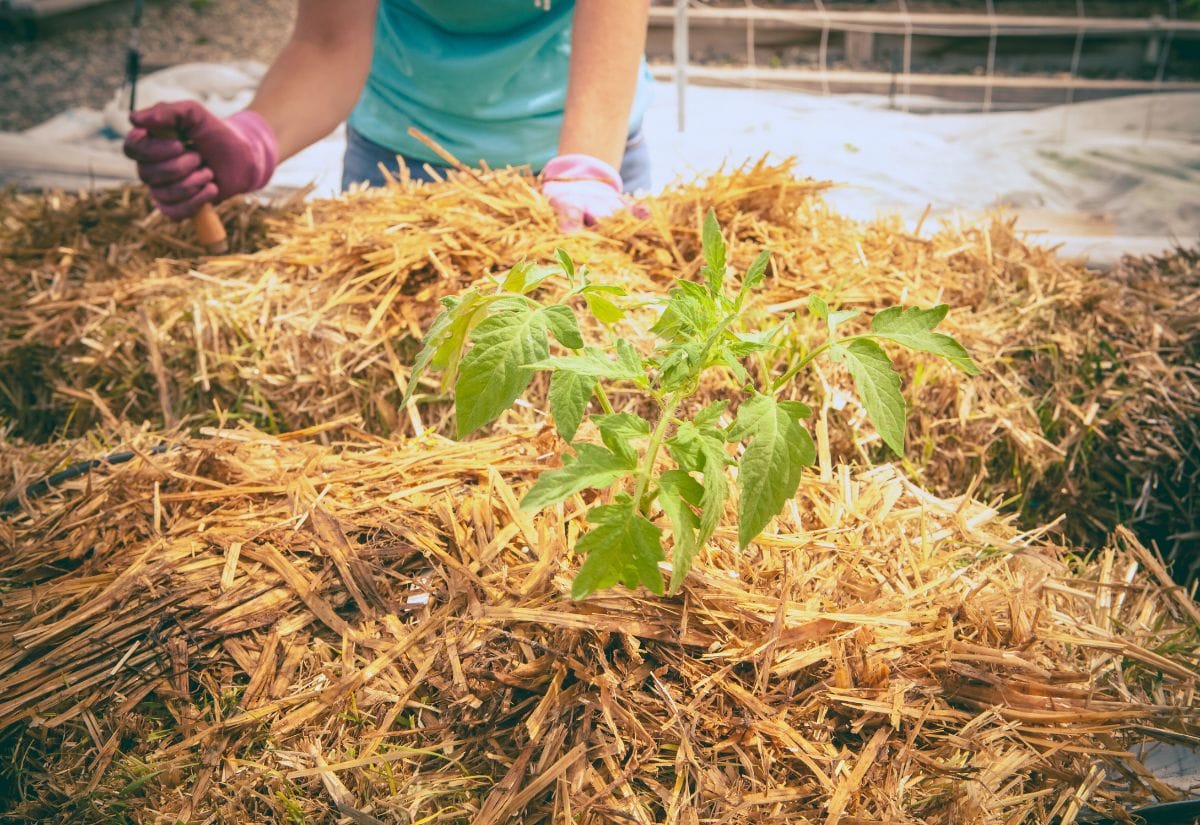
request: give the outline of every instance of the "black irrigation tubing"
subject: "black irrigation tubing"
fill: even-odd
[[[66,482],[82,476],[97,468],[125,463],[136,457],[140,453],[133,451],[121,451],[102,458],[81,461],[36,482],[24,488],[24,498],[31,499],[45,495]],[[22,496],[15,492],[0,501],[0,515],[8,515],[20,508]],[[162,454],[169,449],[164,442],[148,450],[150,455]]]

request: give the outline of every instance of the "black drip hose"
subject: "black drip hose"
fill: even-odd
[[[129,111],[133,112],[136,107],[136,97],[137,85],[141,69],[140,32],[143,13],[144,0],[135,0],[133,11],[126,56],[126,80],[130,88]]]
[[[34,483],[25,488],[23,497],[31,499],[42,496],[52,491],[60,485],[66,482],[82,476],[97,468],[125,463],[136,457],[139,453],[132,451],[121,451],[99,459],[92,459],[79,462]],[[9,514],[19,509],[21,498],[16,492],[0,501],[0,514]],[[150,455],[162,454],[168,449],[167,444],[159,444],[149,450]]]

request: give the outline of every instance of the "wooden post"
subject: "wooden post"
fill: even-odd
[[[873,63],[875,56],[875,33],[864,31],[847,31],[845,35],[845,48],[846,60],[849,66],[854,69],[866,68]]]
[[[674,45],[675,76],[677,96],[677,128],[679,132],[683,132],[685,128],[685,104],[687,76],[687,66],[689,58],[688,31],[688,0],[675,0]]]
[[[1157,65],[1162,45],[1162,36],[1156,33],[1152,35],[1147,39],[1146,48],[1143,60],[1145,64]]]

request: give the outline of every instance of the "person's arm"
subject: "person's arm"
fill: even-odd
[[[286,159],[328,134],[345,119],[357,101],[370,69],[378,0],[299,0],[296,22],[291,37],[266,74],[249,109],[263,116],[275,132],[280,160]]]
[[[597,158],[616,168],[620,167],[628,134],[629,117],[637,87],[640,65],[645,46],[650,0],[577,0],[574,12],[567,94],[558,151],[560,155],[583,154]]]
[[[202,205],[260,189],[268,183],[278,163],[330,133],[351,111],[370,69],[377,0],[300,0],[297,19],[291,38],[269,70],[249,108],[222,120],[194,100],[162,103],[130,114],[133,128],[125,138],[124,153],[137,162],[138,176],[149,186],[152,199],[166,216],[179,220],[194,215]]]
[[[628,137],[629,116],[636,93],[647,31],[649,0],[577,0],[573,21],[567,93],[557,155],[542,170],[542,190],[558,214],[560,227],[567,231],[589,226],[627,206],[619,171]]]

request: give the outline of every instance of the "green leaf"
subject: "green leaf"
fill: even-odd
[[[582,349],[579,354],[549,357],[524,365],[534,370],[549,369],[571,372],[577,375],[594,379],[602,378],[615,381],[625,380],[641,384],[645,382],[645,374],[639,363],[635,366],[627,357],[622,357],[622,351],[618,345],[618,359],[610,359],[602,349],[588,346]]]
[[[704,220],[702,232],[702,251],[705,262],[703,272],[710,295],[717,296],[721,294],[727,265],[726,254],[726,246],[714,210],[710,208]]]
[[[531,309],[534,305],[531,300],[519,295],[509,295],[502,293],[485,298],[489,314],[516,311],[525,311]]]
[[[542,473],[520,502],[521,510],[536,511],[561,501],[580,491],[591,488],[606,488],[623,476],[635,469],[635,463],[595,444],[576,444],[577,457],[573,460],[568,459],[562,468]]]
[[[837,327],[860,314],[858,309],[831,311],[825,301],[817,295],[810,295],[808,301],[808,310],[817,318],[826,322],[830,338],[835,337]]]
[[[700,448],[700,430],[692,421],[683,421],[678,426],[674,435],[670,436],[666,441],[667,448],[677,465],[687,471],[699,472],[703,470],[704,462],[704,455]]]
[[[683,470],[669,470],[659,478],[659,501],[671,524],[674,541],[672,557],[672,575],[669,589],[673,592],[678,589],[692,565],[699,547],[696,541],[696,532],[700,521],[692,507],[701,504],[704,487]]]
[[[575,265],[569,254],[563,248],[555,248],[555,255],[564,273],[573,286],[576,273]]]
[[[581,291],[582,294],[596,293],[604,293],[622,296],[628,295],[628,291],[625,287],[615,284],[589,283]]]
[[[574,438],[596,384],[594,379],[557,369],[551,376],[549,392],[549,401],[556,428],[560,436],[568,442]]]
[[[878,337],[895,342],[911,349],[941,356],[968,375],[978,375],[980,371],[965,348],[951,336],[931,331],[945,318],[949,309],[948,305],[942,304],[929,309],[894,307],[883,310],[874,316],[871,325],[873,333]]]
[[[465,300],[453,318],[443,342],[437,347],[432,359],[432,366],[442,371],[441,385],[444,390],[457,383],[459,369],[469,337],[472,331],[488,314],[487,300],[481,296],[468,304]]]
[[[830,335],[833,336],[838,326],[847,321],[861,314],[861,310],[855,309],[833,311],[830,314],[828,320]]]
[[[521,261],[510,269],[506,275],[502,283],[502,289],[509,292],[523,293],[526,280],[533,267],[532,263],[527,261]]]
[[[529,262],[522,261],[511,269],[506,274],[501,286],[504,291],[519,294],[525,294],[531,292],[549,277],[558,273],[558,269],[549,266],[535,265]]]
[[[704,491],[701,502],[701,524],[697,542],[702,545],[712,536],[724,516],[724,508],[729,496],[729,486],[725,468],[732,463],[725,449],[724,438],[713,437],[701,431],[698,446],[704,460],[702,465]]]
[[[455,407],[459,437],[473,432],[498,417],[527,388],[534,371],[527,366],[548,356],[547,321],[544,312],[535,312],[524,306],[518,306],[506,311],[490,316],[481,322],[471,333],[472,348],[463,359],[455,390]]]
[[[569,349],[580,349],[585,345],[574,313],[568,306],[559,304],[546,307],[539,311],[545,314],[547,325],[557,340],[565,347]]]
[[[743,277],[742,284],[737,299],[736,305],[740,307],[746,295],[760,284],[765,278],[766,271],[770,258],[770,251],[764,249],[753,261]]]
[[[800,482],[803,467],[812,465],[816,459],[815,446],[808,432],[796,422],[796,413],[800,411],[795,405],[783,405],[770,395],[756,395],[741,405],[729,436],[735,440],[751,439],[740,461],[738,474],[739,492],[739,544],[743,549],[765,528],[795,494]]]
[[[596,526],[578,540],[575,547],[576,552],[586,553],[587,557],[573,583],[572,598],[581,599],[598,590],[605,589],[620,583],[632,589],[643,583],[653,593],[660,595],[664,592],[662,578],[657,566],[664,556],[661,544],[661,532],[659,528],[635,512],[633,502],[627,502],[597,507],[588,513],[588,521]]]
[[[845,345],[837,345],[830,351],[836,356],[844,358],[870,419],[886,444],[899,455],[903,455],[904,449],[906,406],[900,391],[900,379],[885,351],[876,342],[866,339],[856,339]]]
[[[829,309],[827,303],[820,296],[813,294],[808,297],[807,302],[807,306],[810,314],[823,321],[827,320],[829,313]]]
[[[723,399],[709,404],[699,411],[692,419],[692,423],[698,428],[704,428],[711,427],[717,424],[721,416],[725,411],[728,405],[728,401]]]
[[[460,300],[456,298],[447,298],[442,300],[446,308],[435,319],[423,340],[423,346],[415,358],[401,403],[401,407],[408,403],[416,389],[418,381],[432,360],[453,318],[452,309]]]
[[[632,413],[623,412],[614,414],[593,416],[591,420],[599,429],[603,443],[615,453],[624,456],[630,463],[636,463],[636,451],[630,442],[649,435],[650,426],[648,421]]]
[[[727,349],[724,349],[719,352],[718,362],[723,364],[733,373],[739,384],[746,386],[751,384],[751,380],[749,374],[739,359],[737,355]]]
[[[415,359],[408,384],[401,403],[406,405],[414,393],[421,375],[430,365],[443,371],[442,386],[446,387],[454,383],[457,377],[457,368],[470,331],[483,316],[488,303],[485,297],[472,288],[458,297],[445,297],[441,302],[445,309],[436,317],[424,339],[423,347]]]
[[[645,369],[640,355],[630,342],[624,339],[618,339],[616,343],[617,361],[623,371],[627,374],[639,373],[640,377],[636,382],[645,387],[648,383],[645,373]]]
[[[779,401],[777,405],[795,419],[803,419],[810,418],[813,413],[812,409],[807,405],[798,401]]]
[[[703,367],[708,348],[705,342],[693,340],[670,346],[666,350],[658,366],[660,373],[660,382],[663,389],[673,391],[689,385],[695,381]]]
[[[728,351],[736,357],[742,358],[755,353],[770,351],[778,348],[778,344],[775,340],[788,325],[784,323],[767,329],[744,333],[740,332],[733,334],[734,341],[726,346]]]
[[[672,341],[707,337],[716,327],[718,322],[718,307],[715,299],[704,287],[688,281],[677,280],[675,285],[668,293],[667,305],[662,314],[651,330],[655,334]]]
[[[725,469],[731,462],[725,448],[724,432],[711,427],[698,427],[694,422],[684,421],[667,442],[668,450],[682,469],[703,473],[703,495],[701,501],[701,526],[698,542],[702,545],[714,533],[724,514],[724,506],[728,496],[728,482]]]
[[[603,295],[598,293],[589,291],[584,293],[584,299],[589,309],[598,320],[607,325],[611,325],[620,321],[625,316],[625,310]]]
[[[714,329],[718,322],[718,305],[715,297],[698,284],[684,280],[677,280],[676,285],[668,293],[670,306],[673,301],[685,325],[685,329],[692,334],[706,335]]]

